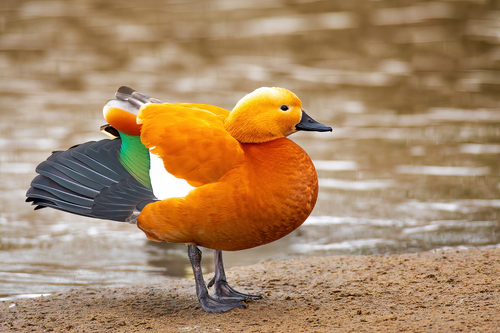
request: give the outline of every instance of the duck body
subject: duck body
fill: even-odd
[[[156,195],[161,200],[147,205],[138,216],[137,225],[151,240],[190,244],[221,250],[242,250],[269,243],[283,237],[301,225],[310,214],[315,204],[318,190],[316,171],[309,157],[304,150],[285,136],[293,132],[302,115],[300,101],[293,93],[281,88],[260,88],[240,101],[232,112],[218,107],[201,104],[177,103],[149,103],[141,106],[136,117],[122,108],[105,109],[105,118],[112,126],[125,133],[140,136],[141,143],[149,150],[151,159],[160,159],[161,167],[169,174],[156,177],[150,172],[150,180],[153,190],[167,188],[167,195]],[[192,190],[180,194],[168,189],[172,184],[164,179],[171,179],[168,175],[184,180]],[[288,109],[284,111],[279,109],[285,102]],[[276,103],[275,98],[284,100]]]
[[[186,197],[166,199],[147,205],[138,217],[138,227],[144,231],[151,240],[193,244],[210,248],[230,251],[247,249],[272,242],[285,236],[301,225],[310,214],[315,204],[318,191],[318,184],[315,169],[309,157],[302,148],[289,139],[283,138],[260,144],[240,144],[244,158],[231,169],[226,172],[217,182],[206,184],[191,191]]]
[[[114,138],[74,146],[68,150],[55,152],[37,167],[38,176],[33,180],[26,199],[38,208],[50,207],[67,212],[95,218],[135,223],[151,240],[186,244],[195,279],[198,298],[203,309],[210,312],[221,312],[240,307],[247,307],[240,302],[250,299],[260,299],[260,295],[248,295],[236,291],[227,284],[221,252],[248,249],[280,239],[299,227],[308,217],[315,205],[318,193],[318,180],[312,161],[303,149],[285,137],[299,130],[329,132],[331,128],[315,121],[304,112],[300,101],[294,94],[284,88],[260,88],[242,98],[232,111],[209,105],[185,103],[165,103],[127,87],[121,87],[104,108],[104,116],[109,124],[100,128]],[[214,249],[215,277],[205,285],[201,268],[201,252],[197,246]],[[208,288],[214,286],[213,294],[209,295]]]

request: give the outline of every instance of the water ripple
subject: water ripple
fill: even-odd
[[[408,165],[400,165],[395,167],[396,173],[407,174],[434,175],[435,176],[482,176],[489,175],[491,171],[489,167],[466,167],[444,166],[430,166]]]
[[[342,179],[324,178],[320,178],[319,183],[320,187],[325,188],[333,188],[345,190],[364,191],[368,191],[397,186],[395,180],[389,179],[375,180],[377,179],[361,180],[348,180]]]

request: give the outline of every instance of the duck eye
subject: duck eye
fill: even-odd
[[[289,110],[289,107],[287,105],[283,105],[279,108],[283,111],[285,111]]]

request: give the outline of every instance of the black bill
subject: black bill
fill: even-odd
[[[332,131],[332,128],[318,122],[313,119],[302,110],[302,116],[301,120],[296,126],[296,130],[310,131],[314,131],[323,132]]]

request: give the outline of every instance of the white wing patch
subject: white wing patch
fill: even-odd
[[[159,199],[162,200],[173,197],[185,197],[194,187],[188,184],[186,180],[177,178],[166,171],[162,160],[159,156],[150,152],[150,173],[149,173],[154,195]]]

